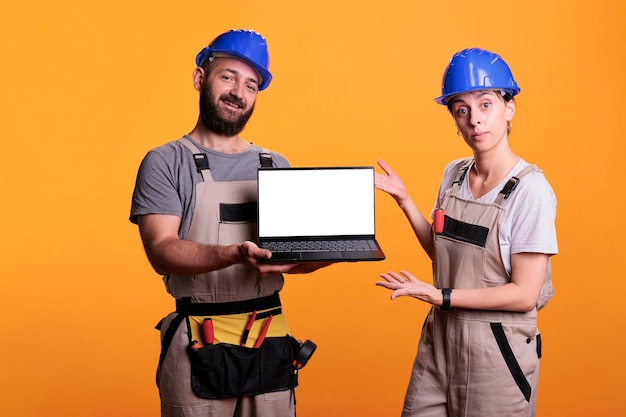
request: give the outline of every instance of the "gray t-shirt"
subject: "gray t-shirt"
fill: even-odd
[[[524,252],[539,253],[553,255],[558,253],[558,249],[555,223],[557,198],[542,172],[531,172],[523,178],[504,204],[506,209],[499,235],[503,264],[510,275],[511,271],[511,255]],[[459,188],[458,197],[484,203],[493,203],[508,180],[529,165],[526,161],[520,159],[503,181],[489,192],[477,199],[472,196],[469,186],[469,182],[466,177]],[[435,207],[440,207],[443,196],[446,190],[450,188],[460,168],[467,159],[460,159],[451,162],[446,166]]]
[[[179,230],[179,236],[182,240],[187,238],[195,204],[195,188],[196,184],[203,181],[202,175],[197,171],[192,152],[179,141],[172,141],[149,151],[140,165],[132,198],[132,204],[130,214],[130,221],[137,224],[137,216],[149,214],[161,214],[177,216],[181,218],[181,224]],[[272,165],[278,167],[288,167],[289,163],[286,158],[275,152],[264,150],[253,144],[245,151],[237,154],[227,154],[211,150],[201,146],[188,136],[185,136],[197,146],[199,150],[207,155],[213,180],[217,182],[257,180],[257,171],[260,166],[259,154],[263,151],[270,152],[272,156]]]

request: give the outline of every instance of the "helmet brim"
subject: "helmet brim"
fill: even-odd
[[[450,98],[456,95],[474,91],[489,90],[497,90],[507,92],[514,96],[520,93],[521,89],[519,87],[514,89],[509,88],[505,88],[489,87],[480,86],[475,88],[465,89],[440,96],[435,98],[435,102],[441,105],[447,105]]]
[[[254,68],[260,76],[259,91],[261,91],[268,87],[272,79],[272,74],[262,66],[244,55],[229,49],[213,49],[207,47],[197,54],[196,59],[196,65],[200,66],[208,54],[220,54],[234,57],[243,61]]]

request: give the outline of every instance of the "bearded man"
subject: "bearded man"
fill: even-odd
[[[264,263],[259,261],[271,257],[271,252],[260,248],[254,243],[256,230],[257,171],[260,166],[288,167],[289,163],[282,155],[262,148],[239,137],[253,112],[258,92],[270,85],[269,58],[265,39],[255,31],[233,30],[220,35],[197,55],[193,78],[194,88],[201,94],[198,120],[192,131],[181,138],[148,151],[140,166],[132,199],[130,221],[137,224],[147,257],[154,270],[163,277],[167,292],[176,300],[176,310],[163,318],[159,324],[162,344],[157,375],[162,417],[197,416],[247,416],[270,417],[295,416],[294,388],[297,384],[298,368],[294,368],[294,357],[301,346],[291,335],[278,295],[284,284],[283,273],[310,272],[325,265]]]

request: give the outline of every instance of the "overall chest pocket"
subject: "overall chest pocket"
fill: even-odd
[[[248,202],[246,203],[220,203],[219,210],[220,219],[218,233],[218,244],[225,245],[240,243],[246,240],[257,241],[257,210],[258,206],[257,202]]]

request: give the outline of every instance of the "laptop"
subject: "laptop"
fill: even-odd
[[[375,237],[375,205],[374,166],[355,166],[351,167],[317,167],[259,168],[257,177],[258,181],[258,245],[272,251],[272,257],[262,261],[278,263],[305,262],[377,261],[384,260],[385,256]]]

